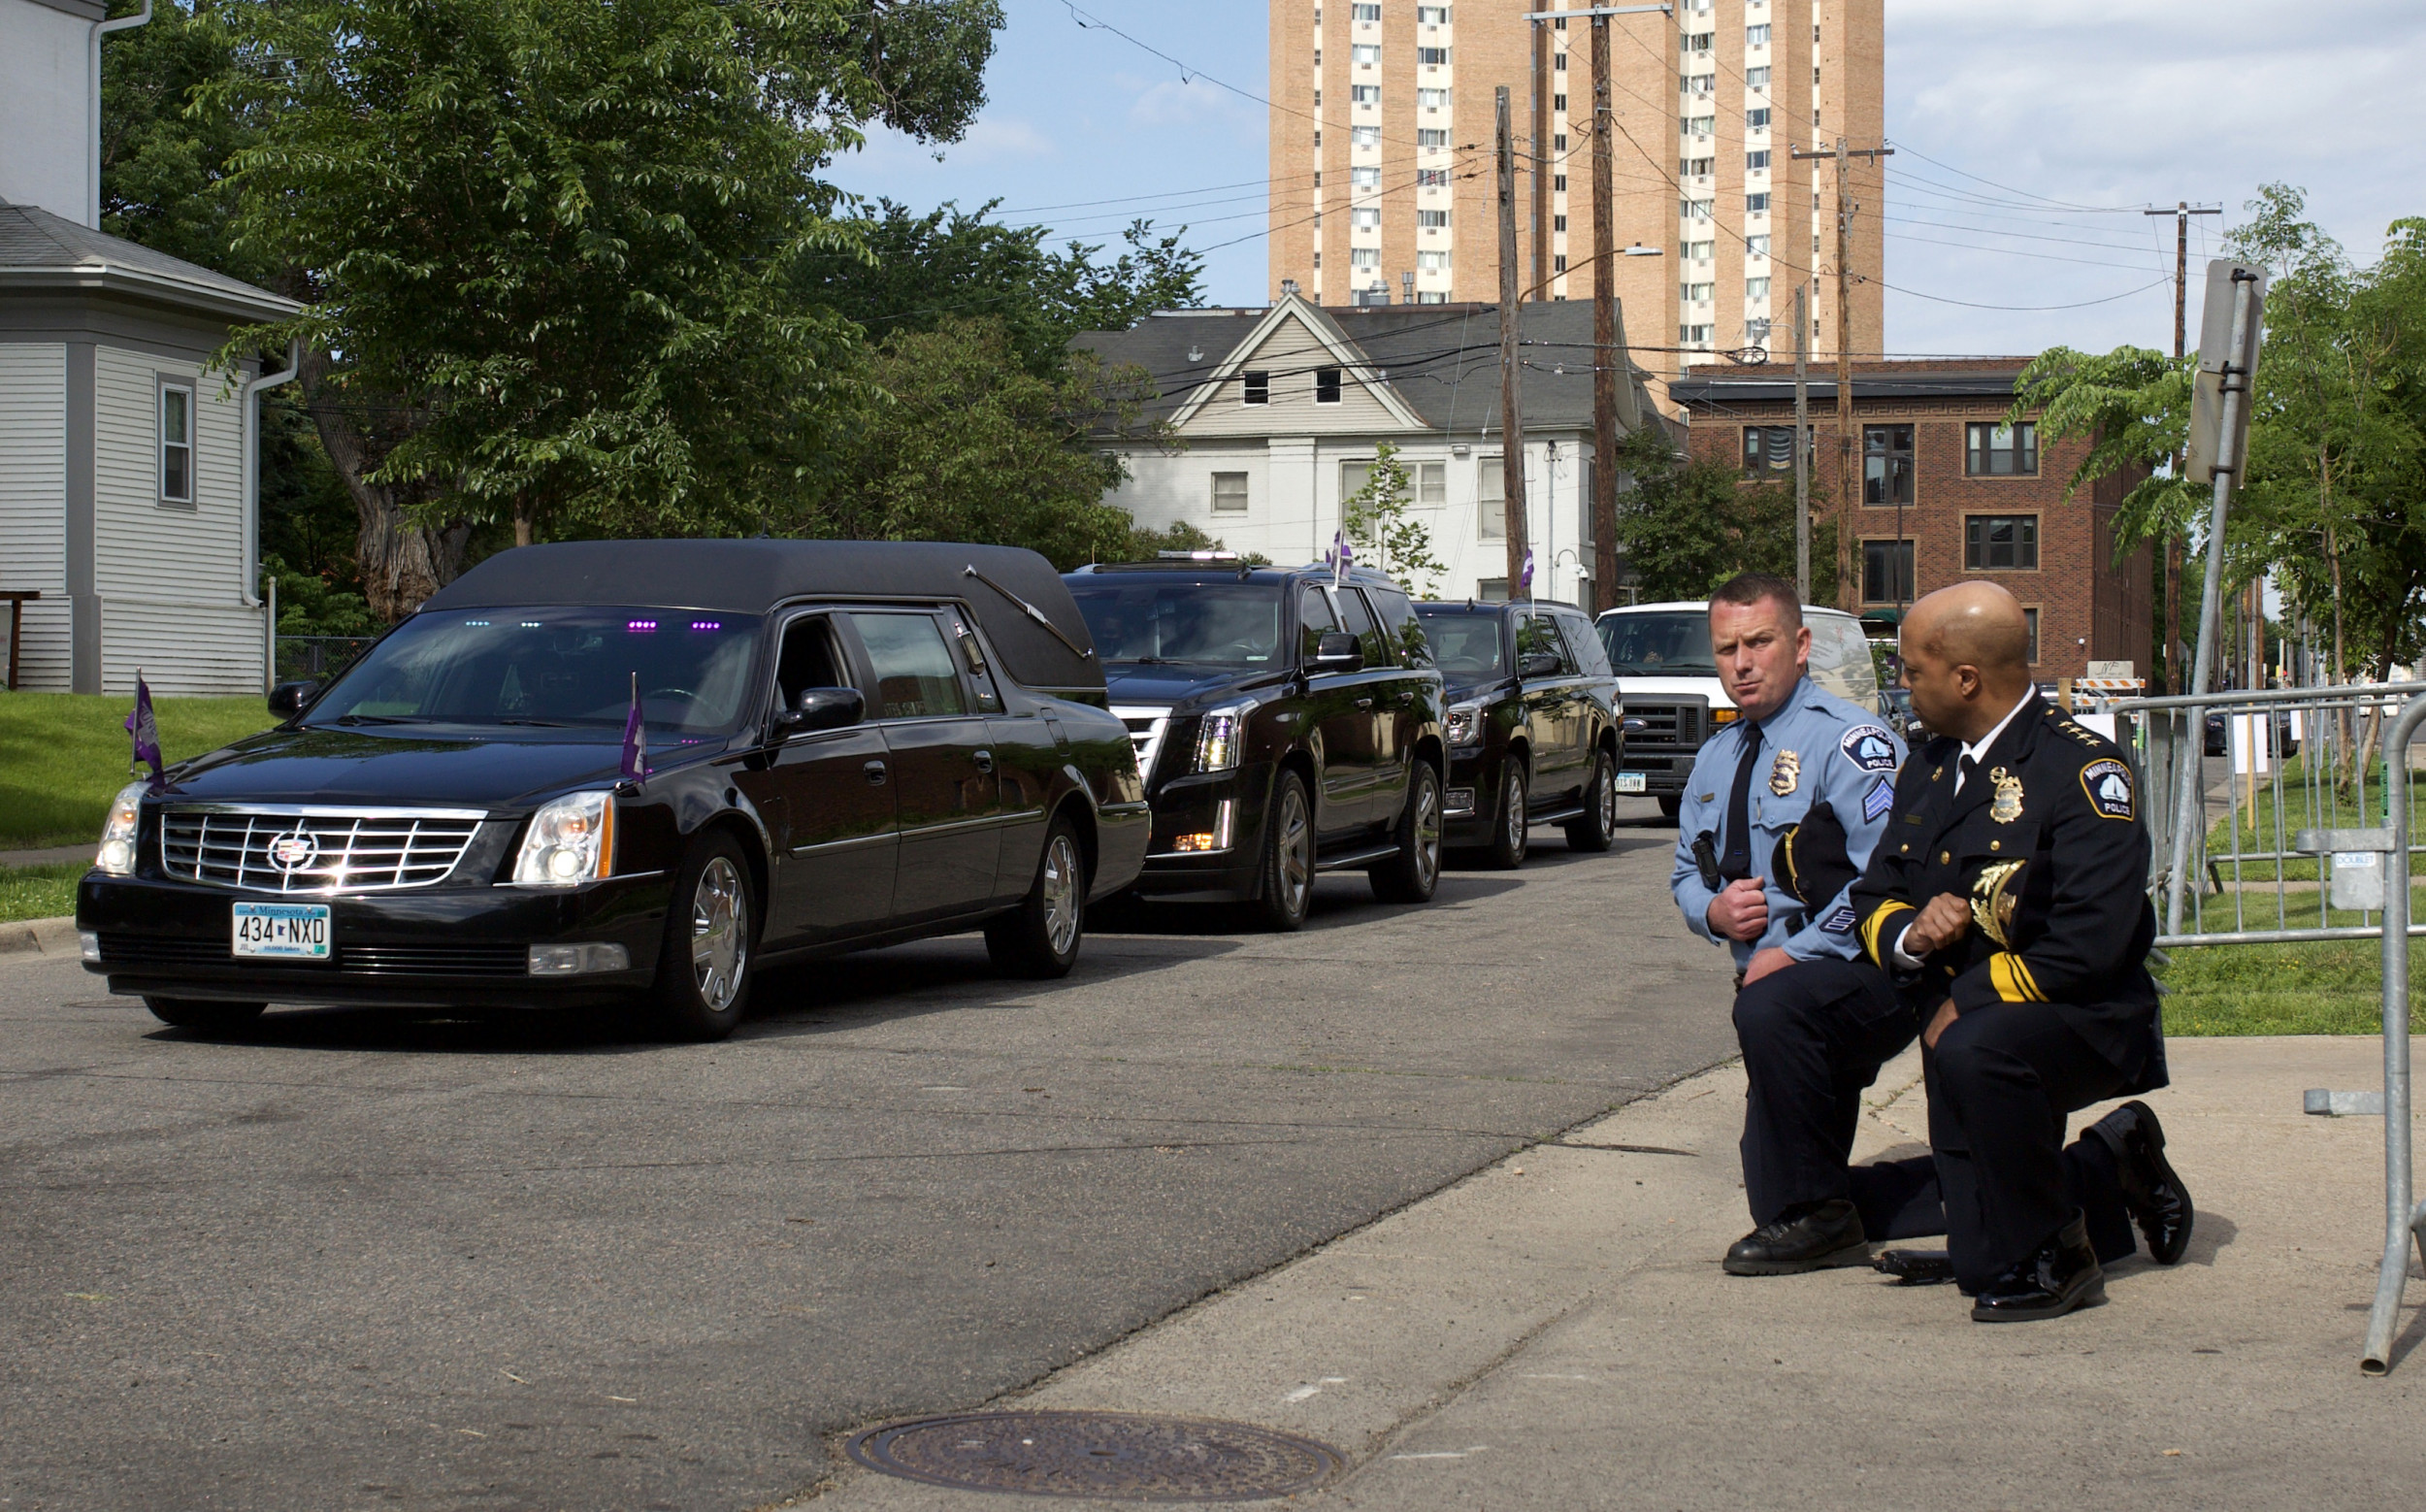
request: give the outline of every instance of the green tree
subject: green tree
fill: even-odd
[[[1410,515],[1414,490],[1408,470],[1398,461],[1399,447],[1381,442],[1362,486],[1343,503],[1343,534],[1357,549],[1359,563],[1382,571],[1408,587],[1417,599],[1430,599],[1447,568],[1434,553],[1427,526]]]
[[[518,542],[547,531],[721,530],[790,513],[820,466],[832,413],[855,403],[855,333],[833,312],[799,309],[786,271],[804,253],[855,242],[819,172],[876,121],[930,140],[956,139],[982,102],[981,73],[1001,16],[994,0],[222,0],[209,12],[235,61],[195,89],[196,109],[257,123],[258,136],[233,156],[234,247],[308,306],[296,319],[238,333],[237,346],[306,342],[305,400],[362,519],[356,554],[373,609],[393,618],[451,577],[475,524],[508,521]]]
[[[1760,571],[1792,579],[1796,571],[1794,500],[1790,487],[1767,481],[1745,482],[1738,470],[1717,462],[1682,456],[1661,427],[1650,424],[1622,440],[1617,460],[1632,482],[1618,502],[1618,539],[1645,600],[1700,600],[1736,574]],[[1835,557],[1836,524],[1824,519],[1825,494],[1815,486],[1811,491],[1815,604],[1832,604],[1831,574],[1816,569]]]

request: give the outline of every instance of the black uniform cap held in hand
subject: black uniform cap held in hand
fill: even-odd
[[[1811,908],[1819,907],[1852,882],[1858,873],[1849,857],[1847,832],[1828,805],[1819,802],[1812,805],[1801,822],[1783,834],[1773,852],[1771,875],[1780,886]]]

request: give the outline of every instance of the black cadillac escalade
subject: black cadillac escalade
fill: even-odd
[[[1084,623],[1049,562],[1032,552],[984,545],[765,541],[589,542],[526,547],[494,556],[435,596],[325,687],[289,683],[272,696],[285,722],[120,793],[76,909],[87,966],[173,1025],[225,1031],[249,1023],[271,1002],[464,1007],[573,1007],[646,1002],[667,1033],[720,1037],[740,1019],[758,964],[982,927],[997,965],[1027,975],[1061,975],[1078,955],[1087,901],[1131,884],[1146,848],[1148,818],[1127,732],[1111,713]]]
[[[1271,928],[1294,931],[1304,923],[1318,872],[1361,869],[1383,901],[1428,902],[1437,883],[1441,841],[1443,684],[1406,593],[1382,574],[1360,570],[1257,568],[1215,559],[1084,568],[1065,578],[1103,658],[1111,707],[1131,732],[1153,814],[1153,839],[1136,891],[1148,899],[1253,902]]]

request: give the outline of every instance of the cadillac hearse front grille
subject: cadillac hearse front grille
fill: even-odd
[[[364,809],[270,805],[209,805],[169,809],[162,816],[162,865],[169,876],[214,886],[284,894],[320,894],[387,891],[429,886],[446,878],[470,844],[486,814],[476,809]]]

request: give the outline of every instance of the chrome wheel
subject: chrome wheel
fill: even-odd
[[[1314,871],[1313,838],[1310,821],[1302,789],[1293,786],[1286,791],[1278,820],[1279,871],[1291,914],[1302,915],[1307,907]]]
[[[1615,772],[1605,761],[1596,765],[1596,788],[1594,800],[1601,831],[1605,834],[1614,834],[1617,827],[1617,797]]]
[[[1522,862],[1526,852],[1529,836],[1526,811],[1527,796],[1524,773],[1512,764],[1502,800],[1503,853],[1512,864]]]
[[[695,989],[702,1003],[711,1012],[721,1012],[733,1003],[739,992],[748,950],[745,885],[738,870],[726,856],[714,856],[701,872],[692,901],[691,959]]]
[[[1437,880],[1440,865],[1443,827],[1440,790],[1437,782],[1428,776],[1428,768],[1419,765],[1419,771],[1426,772],[1426,776],[1419,780],[1414,820],[1414,867],[1422,890],[1427,897]]]
[[[1045,854],[1041,879],[1043,917],[1047,938],[1055,956],[1069,953],[1080,928],[1080,893],[1081,862],[1075,840],[1067,834],[1056,834]]]

